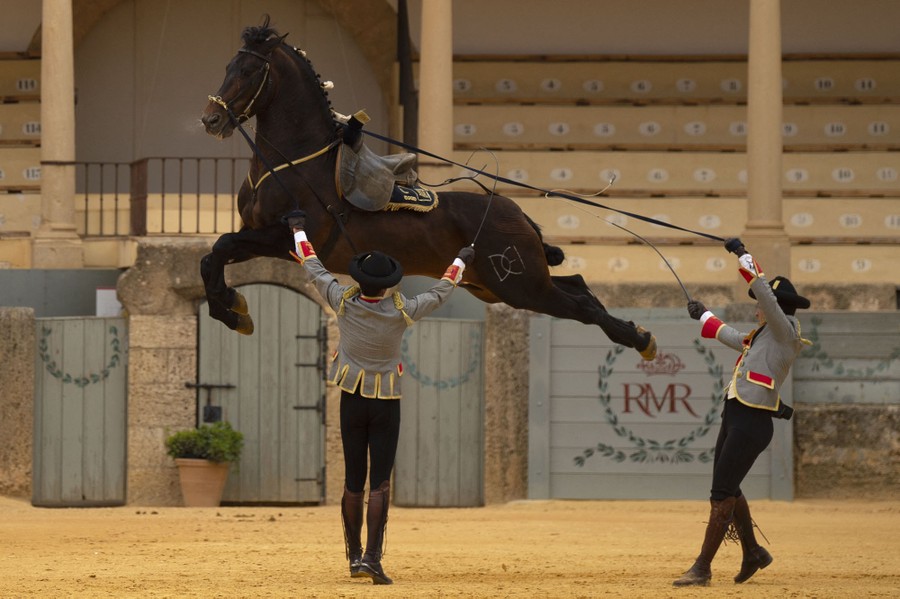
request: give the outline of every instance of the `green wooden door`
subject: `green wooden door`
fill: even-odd
[[[401,429],[396,460],[392,500],[396,505],[412,506],[470,507],[483,505],[484,404],[483,395],[483,322],[455,319],[424,319],[407,330],[402,344],[402,361],[405,371],[402,378]]]
[[[46,318],[35,321],[38,346],[35,363],[33,504],[39,506],[67,507],[124,505],[126,494],[126,456],[127,354],[126,321],[122,318]]]
[[[324,500],[325,434],[325,389],[322,368],[326,343],[325,323],[321,308],[314,301],[289,289],[271,285],[249,285],[239,289],[247,299],[256,330],[251,336],[237,334],[205,315],[205,306],[201,306],[199,325],[198,384],[213,386],[210,390],[198,389],[198,420],[202,422],[205,404],[221,408],[222,418],[244,434],[245,446],[240,463],[232,468],[222,502],[274,504],[320,503]]]

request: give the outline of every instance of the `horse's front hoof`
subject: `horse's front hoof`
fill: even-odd
[[[233,293],[231,304],[229,307],[230,310],[238,314],[245,315],[249,314],[248,304],[244,296],[236,290],[232,289]],[[252,324],[251,326],[251,332],[252,330]]]
[[[237,325],[235,329],[238,333],[245,335],[252,335],[254,331],[254,324],[251,317],[246,314],[240,314],[238,317],[238,321]]]
[[[655,359],[657,352],[657,344],[655,336],[653,335],[642,326],[636,326],[637,333],[642,336],[645,335],[649,337],[649,341],[644,349],[638,350],[642,358],[646,361],[651,361]]]

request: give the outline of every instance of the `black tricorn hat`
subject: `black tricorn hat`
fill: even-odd
[[[776,276],[769,284],[780,306],[801,309],[806,309],[810,307],[810,301],[806,298],[798,294],[792,283],[786,277]],[[757,299],[751,288],[749,292],[750,298]]]
[[[349,265],[349,273],[352,278],[361,285],[372,288],[385,289],[392,287],[400,281],[403,275],[402,268],[398,261],[388,255],[378,251],[362,252],[352,258]]]

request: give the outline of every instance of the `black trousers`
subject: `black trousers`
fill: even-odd
[[[742,493],[740,485],[750,470],[758,456],[766,449],[773,437],[773,425],[771,412],[747,406],[734,399],[725,401],[721,426],[715,448],[713,476],[710,499],[720,501],[730,497],[739,497]]]
[[[348,490],[355,493],[362,492],[365,486],[368,460],[370,460],[369,477],[370,489],[376,489],[385,481],[389,481],[395,460],[400,428],[400,400],[367,399],[356,393],[342,391],[340,409],[340,425],[345,467],[345,484]]]

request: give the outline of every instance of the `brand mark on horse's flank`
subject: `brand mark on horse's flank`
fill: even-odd
[[[525,266],[518,249],[514,246],[508,246],[501,254],[493,254],[489,256],[492,265],[500,281],[503,281],[511,275],[517,275],[522,274],[525,270]]]

